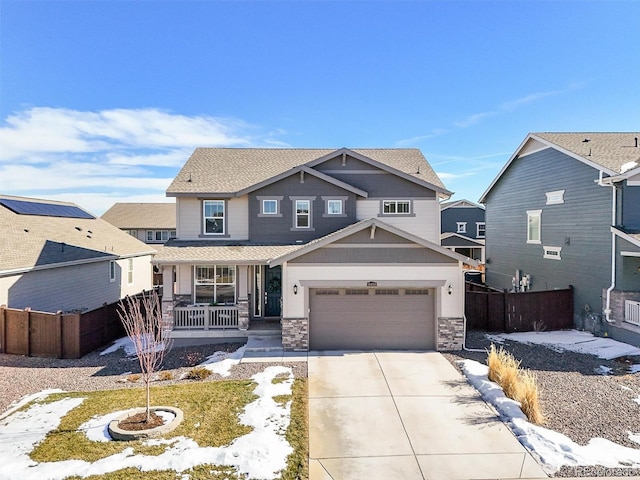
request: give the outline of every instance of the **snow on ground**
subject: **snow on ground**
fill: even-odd
[[[212,372],[220,375],[226,377],[230,375],[230,370],[232,366],[239,364],[243,357],[247,345],[241,347],[237,350],[231,353],[220,351],[215,352],[199,365],[206,368]]]
[[[226,447],[200,447],[194,440],[184,437],[178,437],[167,440],[158,439],[147,441],[151,445],[167,445],[165,452],[157,456],[135,455],[132,448],[127,448],[122,452],[91,463],[79,460],[39,463],[29,459],[29,452],[53,430],[59,426],[61,418],[82,402],[81,398],[67,398],[47,404],[35,403],[27,410],[11,414],[0,421],[0,458],[4,459],[0,466],[0,480],[20,478],[24,480],[59,479],[74,475],[85,477],[92,475],[100,475],[128,467],[138,468],[142,471],[173,470],[179,473],[201,464],[228,465],[236,468],[250,478],[273,479],[286,465],[286,460],[293,450],[283,435],[289,425],[291,402],[281,405],[272,398],[279,395],[291,395],[294,374],[289,367],[275,366],[268,368],[252,377],[257,384],[254,392],[259,398],[247,405],[240,417],[240,422],[253,428],[249,434],[239,437]],[[115,412],[108,415],[91,419],[80,427],[91,441],[108,441],[106,427],[111,419],[124,412]],[[285,380],[274,384],[273,379],[282,374],[286,375]]]
[[[600,337],[595,337],[592,333],[573,330],[565,331],[535,332],[521,332],[505,334],[491,335],[486,336],[491,340],[500,343],[506,340],[511,340],[527,344],[537,344],[544,345],[557,351],[571,351],[579,353],[594,355],[603,359],[609,360],[623,356],[633,356],[640,355],[640,348],[608,338]],[[635,365],[631,367],[640,371],[640,365]]]
[[[519,403],[505,396],[500,386],[488,380],[488,367],[478,362],[470,360],[460,361],[464,373],[468,380],[481,394],[484,400],[493,405],[498,411],[502,419],[510,428],[522,444],[538,457],[539,461],[549,473],[556,472],[562,465],[573,466],[600,465],[608,468],[621,467],[640,467],[640,450],[625,447],[602,438],[593,438],[583,447],[560,433],[529,423],[526,417],[521,411]],[[634,441],[640,441],[640,434],[634,434],[630,432],[628,437]]]
[[[99,355],[105,355],[116,351],[122,348],[125,352],[126,356],[131,357],[136,355],[136,348],[132,340],[128,337],[124,337],[114,341],[113,345],[102,351]],[[156,344],[154,340],[148,337],[143,337],[141,341],[142,343],[142,350],[145,351],[145,345],[150,345],[149,349],[153,348],[157,351],[161,351],[164,347],[164,343],[160,343]]]

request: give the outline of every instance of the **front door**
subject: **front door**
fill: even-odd
[[[279,317],[281,314],[281,276],[282,278],[281,266],[270,268],[265,268],[265,287],[264,291],[265,305],[264,311],[266,317]]]

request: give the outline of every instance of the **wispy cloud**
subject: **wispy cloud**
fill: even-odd
[[[282,131],[262,132],[260,128],[238,119],[207,116],[185,116],[157,109],[116,109],[93,112],[61,108],[35,107],[9,115],[0,127],[0,192],[5,193],[67,199],[81,204],[81,199],[90,200],[91,205],[82,205],[101,213],[119,198],[150,198],[162,202],[167,186],[195,147],[211,146],[224,147],[286,145],[277,138],[283,135]]]
[[[415,144],[422,141],[449,133],[453,131],[467,128],[481,123],[490,118],[514,111],[546,98],[566,93],[582,88],[582,84],[572,84],[564,89],[531,93],[516,99],[504,102],[492,109],[482,112],[473,113],[460,120],[454,121],[451,127],[445,128],[436,128],[425,134],[399,140],[395,143],[399,146],[405,146]]]

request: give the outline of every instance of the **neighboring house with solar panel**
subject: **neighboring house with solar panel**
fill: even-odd
[[[574,287],[574,319],[577,327],[608,334],[616,339],[640,345],[640,133],[578,133],[531,133],[523,141],[491,184],[480,200],[486,207],[486,283],[496,288],[538,291]]]
[[[462,349],[464,325],[464,294],[463,263],[475,266],[477,262],[440,246],[440,200],[451,195],[418,149],[267,149],[197,148],[167,189],[167,196],[176,198],[177,239],[168,241],[153,259],[164,275],[163,312],[173,320],[173,337],[236,336],[274,319],[280,326],[285,350],[386,348]]]
[[[29,307],[33,310],[52,312],[61,311],[81,311],[92,310],[105,304],[114,303],[127,295],[135,294],[153,287],[150,263],[154,249],[72,203],[0,195],[0,295],[0,305],[21,309]]]
[[[101,218],[143,242],[156,245],[162,244],[176,236],[176,203],[119,203],[115,204],[104,213]]]

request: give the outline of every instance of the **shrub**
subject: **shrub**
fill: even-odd
[[[192,380],[203,380],[211,375],[211,371],[204,367],[197,367],[188,371],[184,378]]]
[[[159,380],[162,381],[172,380],[174,377],[173,373],[169,371],[161,371],[159,375]]]
[[[489,380],[496,382],[501,386],[506,396],[520,403],[522,411],[526,415],[530,422],[537,424],[543,424],[544,418],[539,404],[537,380],[534,373],[527,370],[520,370],[520,361],[515,359],[512,354],[506,351],[501,347],[498,349],[492,344],[488,353],[487,362],[489,369],[488,376]]]
[[[130,382],[134,383],[138,381],[142,376],[141,374],[131,374],[127,376],[127,380]]]

